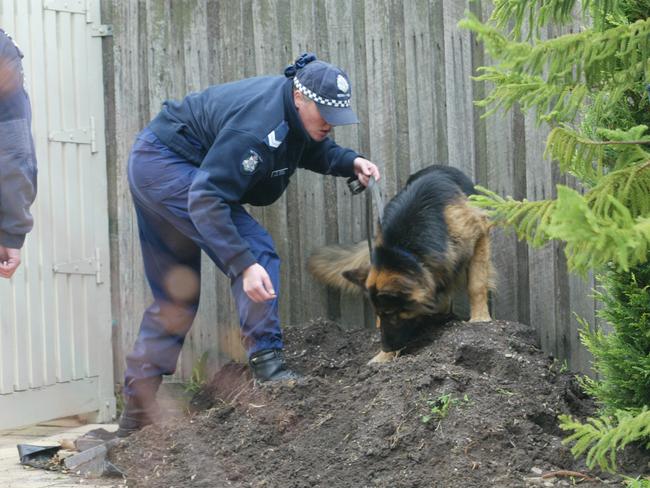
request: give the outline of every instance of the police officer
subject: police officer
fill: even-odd
[[[157,413],[155,396],[163,375],[173,373],[185,337],[199,306],[200,250],[204,251],[229,278],[239,314],[242,337],[254,378],[258,381],[279,381],[297,377],[286,366],[282,353],[283,342],[278,313],[280,262],[270,235],[247,213],[242,204],[270,205],[282,195],[296,169],[304,168],[323,174],[348,177],[356,175],[365,186],[371,176],[380,177],[377,166],[350,149],[340,147],[328,137],[333,126],[359,123],[350,106],[351,87],[348,75],[338,68],[306,52],[285,70],[285,76],[258,77],[211,87],[199,93],[190,94],[180,102],[166,101],[161,111],[137,137],[129,158],[129,180],[137,217],[146,276],[153,292],[154,302],[145,312],[133,351],[127,358],[125,381],[126,408],[120,420],[118,435],[125,436],[154,421]]]
[[[31,108],[29,99],[24,87],[24,78],[21,60],[23,56],[19,49],[8,35],[0,28],[0,277],[11,278],[20,264],[20,251],[24,243],[26,234],[32,229],[33,220],[29,209],[36,196],[36,161],[33,141],[30,129],[31,125]]]

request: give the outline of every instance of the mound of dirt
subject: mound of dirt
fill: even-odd
[[[454,322],[426,327],[415,341],[395,362],[378,365],[365,364],[380,349],[376,330],[345,331],[332,322],[320,321],[285,330],[289,366],[304,375],[304,379],[291,384],[254,386],[244,366],[228,364],[194,400],[197,413],[143,429],[112,453],[112,461],[128,473],[130,487],[266,487],[270,488],[431,487],[483,487],[568,486],[579,480],[581,486],[621,486],[619,480],[598,472],[588,472],[562,443],[556,415],[566,413],[583,419],[594,412],[592,403],[584,397],[572,376],[558,372],[551,361],[533,345],[532,330],[523,324],[499,321],[482,324]],[[636,474],[648,470],[647,459],[639,452],[628,455],[625,468]],[[580,472],[592,479],[570,478],[566,471]]]

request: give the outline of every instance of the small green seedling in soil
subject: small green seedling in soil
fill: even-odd
[[[549,370],[555,374],[563,374],[569,372],[569,367],[568,362],[565,358],[560,365],[560,363],[558,359],[554,358],[552,363],[549,367]]]
[[[465,394],[462,400],[453,397],[451,393],[440,395],[437,399],[428,400],[427,404],[429,408],[429,414],[420,416],[423,423],[429,423],[432,419],[441,420],[447,417],[451,408],[462,402],[462,403],[467,405],[472,403],[467,394]]]
[[[559,372],[561,374],[567,373],[569,370],[569,368],[567,360],[565,359],[562,363]]]

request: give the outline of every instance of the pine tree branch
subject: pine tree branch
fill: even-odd
[[[616,453],[632,442],[641,442],[648,443],[650,439],[650,411],[645,407],[640,412],[618,411],[613,418],[604,416],[597,418],[590,418],[583,424],[565,415],[559,417],[561,422],[560,427],[566,431],[573,431],[574,433],[564,440],[564,444],[576,442],[570,451],[577,457],[587,453],[587,466],[593,468],[597,465],[603,470],[614,472],[616,467]]]
[[[592,141],[591,143],[595,145],[621,145],[625,144],[630,145],[639,145],[650,144],[650,141],[646,140],[639,140],[637,141]]]
[[[538,33],[540,28],[550,22],[558,24],[564,24],[571,20],[576,0],[494,0],[494,9],[491,15],[490,20],[494,22],[500,30],[505,30],[514,22],[512,26],[512,35],[517,39],[521,38],[523,26],[527,23],[530,27],[527,38],[530,39],[533,35]]]
[[[569,34],[533,45],[523,42],[513,42],[492,26],[482,23],[474,16],[469,13],[467,18],[460,21],[459,26],[472,30],[482,39],[488,52],[499,63],[495,66],[486,66],[479,68],[480,75],[474,80],[487,82],[495,86],[485,99],[476,103],[480,106],[492,108],[483,116],[489,116],[499,109],[508,110],[518,102],[524,111],[536,108],[538,121],[571,121],[590,102],[596,103],[606,113],[634,90],[646,71],[650,72],[650,43],[646,42],[650,34],[650,19],[622,26],[599,33],[592,30],[586,30],[577,34]]]
[[[531,202],[514,200],[510,197],[504,198],[482,187],[476,186],[482,194],[470,196],[470,202],[486,211],[496,225],[513,227],[519,239],[524,240],[537,247],[555,239],[566,242],[565,253],[570,270],[583,274],[590,269],[600,269],[610,263],[620,270],[625,270],[647,260],[650,246],[650,199],[645,197],[650,189],[650,177],[641,178],[635,167],[608,175],[605,183],[583,196],[570,188],[558,184],[558,199]],[[629,209],[617,197],[639,193],[638,202]]]
[[[501,226],[513,226],[519,240],[527,240],[532,246],[539,247],[548,242],[552,238],[545,232],[555,208],[556,200],[545,200],[532,202],[515,200],[510,197],[504,198],[493,192],[477,184],[476,188],[480,194],[470,196],[470,201],[477,207],[485,209],[493,222]]]
[[[510,29],[511,36],[516,39],[521,39],[524,26],[528,25],[528,33],[526,38],[530,39],[534,36],[539,36],[539,32],[542,27],[551,23],[558,25],[566,24],[574,21],[574,11],[577,5],[577,0],[494,0],[495,7],[490,17],[490,21],[494,22],[500,30]],[[617,3],[610,0],[582,0],[581,5],[582,14],[585,15],[590,8],[595,15],[596,26],[601,26],[606,16],[616,11]]]
[[[629,168],[635,175],[642,171],[646,168],[645,163],[650,157],[650,153],[639,148],[642,144],[650,144],[650,138],[640,138],[647,129],[646,125],[640,125],[625,131],[614,131],[598,130],[601,135],[610,136],[606,141],[596,140],[585,137],[568,126],[556,127],[549,134],[544,156],[559,162],[560,170],[564,173],[570,173],[580,179],[585,186],[593,187],[599,184],[605,173],[605,152],[608,146],[612,148],[608,156],[606,165],[609,170],[625,170]]]
[[[635,218],[630,209],[614,196],[606,193],[603,189],[599,189],[599,201],[590,200],[590,195],[583,196],[570,188],[558,184],[558,196],[555,210],[548,225],[544,229],[551,238],[566,242],[565,252],[569,269],[583,274],[590,269],[601,269],[609,263],[613,264],[617,270],[626,271],[631,267],[647,261],[650,248],[650,218],[647,213]],[[639,205],[646,210],[650,205],[643,196]],[[595,208],[598,204],[603,208]]]
[[[524,111],[536,109],[538,121],[567,121],[575,118],[589,92],[588,86],[581,84],[555,84],[544,81],[541,77],[506,71],[496,67],[483,67],[478,70],[483,74],[473,78],[477,81],[484,81],[493,85],[493,89],[485,99],[475,102],[480,107],[491,107],[482,117],[488,117],[500,109],[507,111],[517,104]]]
[[[570,173],[577,177],[588,187],[595,186],[603,174],[603,162],[605,154],[604,148],[597,144],[593,140],[585,138],[568,127],[564,126],[553,129],[547,138],[547,144],[544,156],[559,162],[560,170],[564,173]]]
[[[476,33],[484,43],[490,55],[498,62],[501,69],[532,75],[545,76],[546,81],[553,83],[567,83],[569,79],[575,84],[583,80],[590,85],[612,81],[616,75],[635,79],[642,75],[646,60],[650,57],[650,46],[647,40],[650,35],[650,18],[612,28],[602,32],[587,29],[579,33],[563,35],[550,40],[537,42],[533,45],[526,42],[512,42],[497,29],[481,22],[472,14],[468,14],[466,18],[459,22],[460,27],[469,29]]]

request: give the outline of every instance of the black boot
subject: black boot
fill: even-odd
[[[249,364],[253,374],[254,379],[259,382],[295,380],[300,378],[300,375],[288,369],[285,362],[283,353],[281,349],[265,349],[252,355],[249,360]]]
[[[133,380],[130,385],[131,395],[125,395],[126,404],[119,421],[119,427],[116,433],[117,437],[127,437],[147,425],[155,423],[160,416],[159,407],[156,401],[156,393],[162,381],[162,376],[155,376],[155,377]]]

